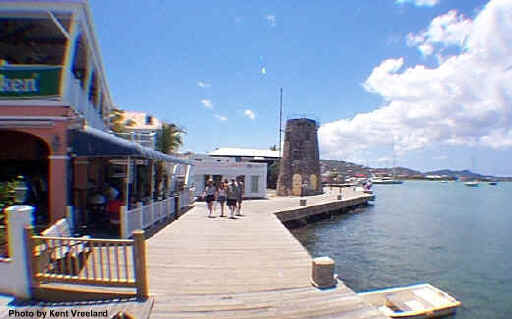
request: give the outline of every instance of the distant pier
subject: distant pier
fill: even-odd
[[[269,199],[244,201],[242,210],[243,216],[236,219],[222,218],[208,218],[205,204],[201,203],[149,239],[147,245],[150,294],[155,298],[151,318],[346,318],[386,318],[375,308],[366,303],[353,291],[340,282],[332,289],[317,289],[311,285],[312,257],[282,223],[300,220],[331,211],[341,210],[365,204],[370,196],[343,188],[342,200],[338,199],[339,191],[308,197],[274,197]],[[216,217],[220,213],[217,206]]]

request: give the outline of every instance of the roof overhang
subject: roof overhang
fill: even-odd
[[[94,157],[140,157],[148,159],[159,160],[180,164],[192,165],[192,161],[180,159],[146,147],[144,147],[139,144],[117,137],[113,135],[97,129],[87,127],[80,130],[71,130],[71,139],[72,153],[77,156]]]

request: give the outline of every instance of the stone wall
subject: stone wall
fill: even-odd
[[[290,196],[313,195],[321,193],[319,151],[318,147],[317,124],[314,120],[302,118],[300,119],[289,119],[286,124],[285,136],[279,174],[277,192],[278,196]]]

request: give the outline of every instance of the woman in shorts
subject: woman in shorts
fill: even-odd
[[[217,191],[217,201],[219,204],[221,208],[221,213],[220,217],[224,217],[224,211],[225,203],[227,198],[226,195],[226,190],[225,185],[223,182],[219,182],[218,184]]]
[[[232,180],[228,187],[226,191],[227,195],[227,204],[230,210],[230,218],[235,218],[234,215],[237,203],[238,195],[238,188],[234,180]]]
[[[206,202],[208,207],[209,213],[208,217],[213,217],[213,203],[215,200],[217,190],[215,186],[214,187],[213,182],[212,180],[208,180],[207,185],[205,188],[204,193]]]

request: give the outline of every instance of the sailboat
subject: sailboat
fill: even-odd
[[[404,182],[401,180],[396,179],[396,170],[395,172],[396,165],[396,161],[394,147],[394,138],[392,141],[393,161],[392,173],[392,177],[386,176],[381,177],[377,177],[373,176],[371,180],[373,184],[401,184]]]
[[[479,186],[479,182],[475,179],[473,180],[467,180],[464,184],[469,187],[477,187]],[[476,158],[472,157],[472,171],[474,171],[475,163],[475,159]]]

